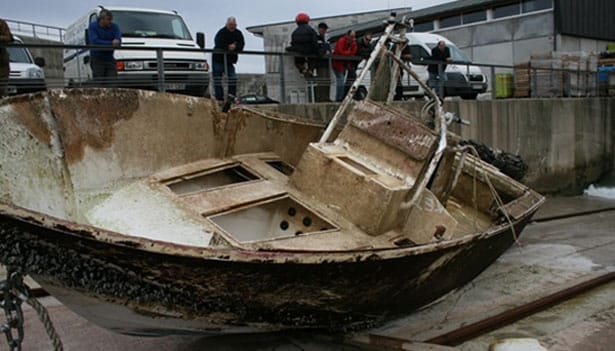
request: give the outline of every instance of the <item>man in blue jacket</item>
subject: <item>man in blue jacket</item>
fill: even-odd
[[[121,43],[121,33],[118,25],[112,22],[113,16],[110,11],[104,9],[99,12],[98,21],[90,23],[88,32],[90,45],[108,45],[114,47],[119,47]],[[117,78],[117,71],[116,62],[114,58],[114,49],[107,50],[91,50],[90,57],[90,65],[92,70],[93,78],[98,81],[109,82]]]

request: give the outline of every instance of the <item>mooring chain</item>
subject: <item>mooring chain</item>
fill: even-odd
[[[19,273],[8,269],[6,280],[0,281],[0,291],[2,294],[2,300],[0,304],[3,308],[6,320],[0,326],[0,330],[5,334],[10,351],[21,350],[21,345],[24,337],[23,322],[24,324],[23,311],[21,307],[22,303],[28,299],[27,295],[21,296],[14,294],[15,290],[19,290],[23,284],[23,276]]]
[[[63,351],[63,346],[60,339],[55,330],[45,307],[34,298],[30,296],[30,291],[23,279],[23,273],[10,267],[7,267],[7,276],[6,280],[0,282],[0,291],[2,298],[0,305],[3,307],[6,318],[6,322],[0,325],[0,330],[5,334],[10,351],[20,351],[24,336],[24,331],[23,326],[24,322],[23,311],[21,307],[23,302],[27,302],[37,313],[48,335],[51,340],[55,351]]]

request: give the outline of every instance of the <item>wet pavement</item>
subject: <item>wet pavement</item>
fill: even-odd
[[[389,323],[379,328],[345,336],[318,335],[309,333],[288,333],[215,337],[189,336],[172,336],[148,338],[119,335],[95,326],[72,312],[51,296],[39,300],[46,306],[64,344],[64,350],[132,350],[229,350],[354,350],[363,349],[386,350],[393,346],[401,347],[405,350],[451,350],[451,348],[415,343],[423,342],[446,332],[547,295],[554,292],[615,270],[615,234],[612,229],[615,225],[615,201],[592,197],[574,197],[570,198],[550,198],[535,217],[537,221],[527,226],[518,243],[471,283],[412,315]],[[610,283],[554,307],[456,346],[458,350],[470,351],[487,350],[491,344],[506,338],[535,338],[550,351],[567,350],[611,350],[615,340],[615,283]],[[29,307],[24,307],[26,338],[23,345],[23,350],[48,350],[52,347],[35,312]],[[9,350],[2,337],[0,341],[0,350]]]

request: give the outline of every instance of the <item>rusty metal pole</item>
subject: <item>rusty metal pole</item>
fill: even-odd
[[[582,293],[586,292],[615,280],[615,272],[611,272],[592,279],[523,305],[519,306],[486,319],[465,326],[447,333],[430,339],[424,342],[436,344],[453,346],[475,337],[509,324],[575,297]]]
[[[491,81],[491,97],[492,99],[496,99],[497,97],[496,86],[495,67],[493,66],[490,67]]]
[[[391,21],[388,25],[383,35],[377,43],[360,75],[356,79],[343,101],[328,125],[325,131],[321,137],[318,143],[325,143],[328,139],[336,126],[339,120],[349,106],[358,87],[373,64],[379,54],[384,47],[386,41],[391,35],[395,27],[395,23]]]

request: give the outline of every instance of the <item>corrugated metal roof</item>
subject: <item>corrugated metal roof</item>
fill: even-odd
[[[558,0],[556,3],[556,23],[559,34],[581,37],[599,39],[610,41],[615,41],[615,22],[613,17],[615,16],[615,1],[611,0],[599,0],[585,1],[581,2],[577,0]]]
[[[310,21],[312,23],[325,22],[330,19],[335,18],[351,17],[362,14],[377,14],[381,11],[384,19],[390,12],[394,12],[407,11],[409,8],[396,8],[394,9],[389,9],[377,10],[365,12],[348,14],[329,16],[325,17],[311,18]],[[285,21],[268,24],[258,25],[254,26],[246,27],[246,30],[253,34],[258,36],[262,36],[265,28],[270,27],[282,25],[295,24],[294,20],[288,20],[290,21]]]

